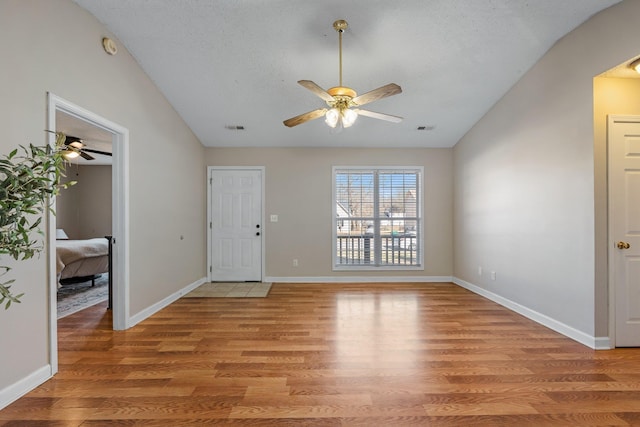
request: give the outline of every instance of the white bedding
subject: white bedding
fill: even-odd
[[[105,238],[95,238],[84,240],[56,240],[56,267],[58,279],[87,276],[108,272],[108,240]]]

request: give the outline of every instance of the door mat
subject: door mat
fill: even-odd
[[[267,297],[271,287],[271,283],[233,282],[210,282],[200,286],[184,296],[191,298],[262,298]]]

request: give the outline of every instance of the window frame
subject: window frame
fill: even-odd
[[[424,244],[425,239],[424,220],[423,214],[424,210],[424,166],[332,166],[332,231],[331,235],[332,247],[332,271],[384,271],[382,270],[408,271],[425,270],[424,255],[425,251]],[[352,171],[367,171],[375,173],[389,171],[404,171],[418,174],[416,182],[416,218],[418,231],[417,236],[417,240],[419,249],[417,252],[417,265],[393,265],[383,264],[377,265],[375,262],[371,264],[337,264],[337,244],[338,234],[337,230],[338,222],[347,220],[346,218],[338,217],[337,206],[337,187],[336,179],[338,174]],[[380,240],[379,227],[375,227],[374,239]],[[379,199],[379,191],[374,196],[374,204],[378,207]],[[378,223],[384,219],[378,216],[379,212],[375,210],[375,221]],[[378,190],[378,185],[374,185],[374,189]]]

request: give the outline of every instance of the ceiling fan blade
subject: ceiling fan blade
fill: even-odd
[[[305,113],[286,120],[283,122],[285,126],[289,127],[293,127],[311,120],[313,120],[323,116],[327,112],[327,108],[322,108]]]
[[[76,149],[80,149],[83,148],[84,144],[82,139],[77,137],[71,136],[67,136],[66,135],[64,144],[67,146],[70,146]]]
[[[88,148],[83,148],[83,151],[109,156],[113,156],[111,152],[102,151],[94,149]]]
[[[357,105],[364,105],[386,97],[398,94],[402,92],[402,90],[400,86],[394,83],[391,83],[386,85],[363,94],[353,98],[352,102]]]
[[[353,110],[360,115],[372,118],[379,119],[391,122],[398,123],[404,119],[402,117],[385,114],[371,111],[367,110],[357,109]]]
[[[319,97],[327,102],[333,102],[334,98],[322,88],[312,81],[308,80],[301,80],[297,82],[315,94]]]
[[[87,160],[94,160],[95,158],[87,153],[83,150],[81,150],[78,152],[81,157]]]

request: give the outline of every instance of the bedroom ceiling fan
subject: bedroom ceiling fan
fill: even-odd
[[[355,90],[344,86],[342,82],[342,34],[348,27],[348,23],[344,20],[338,20],[333,23],[333,28],[338,32],[339,38],[339,86],[325,90],[311,80],[300,80],[298,83],[322,99],[327,103],[328,108],[320,108],[288,119],[283,122],[285,126],[291,127],[325,116],[325,121],[331,128],[340,127],[346,128],[353,125],[359,115],[388,121],[396,123],[403,121],[401,117],[355,108],[383,98],[402,93],[401,87],[395,83],[391,83],[358,96]]]
[[[64,144],[66,148],[63,152],[64,157],[70,160],[79,157],[79,156],[87,160],[95,160],[95,157],[87,153],[102,154],[100,155],[112,156],[112,153],[91,148],[87,148],[82,139],[77,137],[67,135]]]

